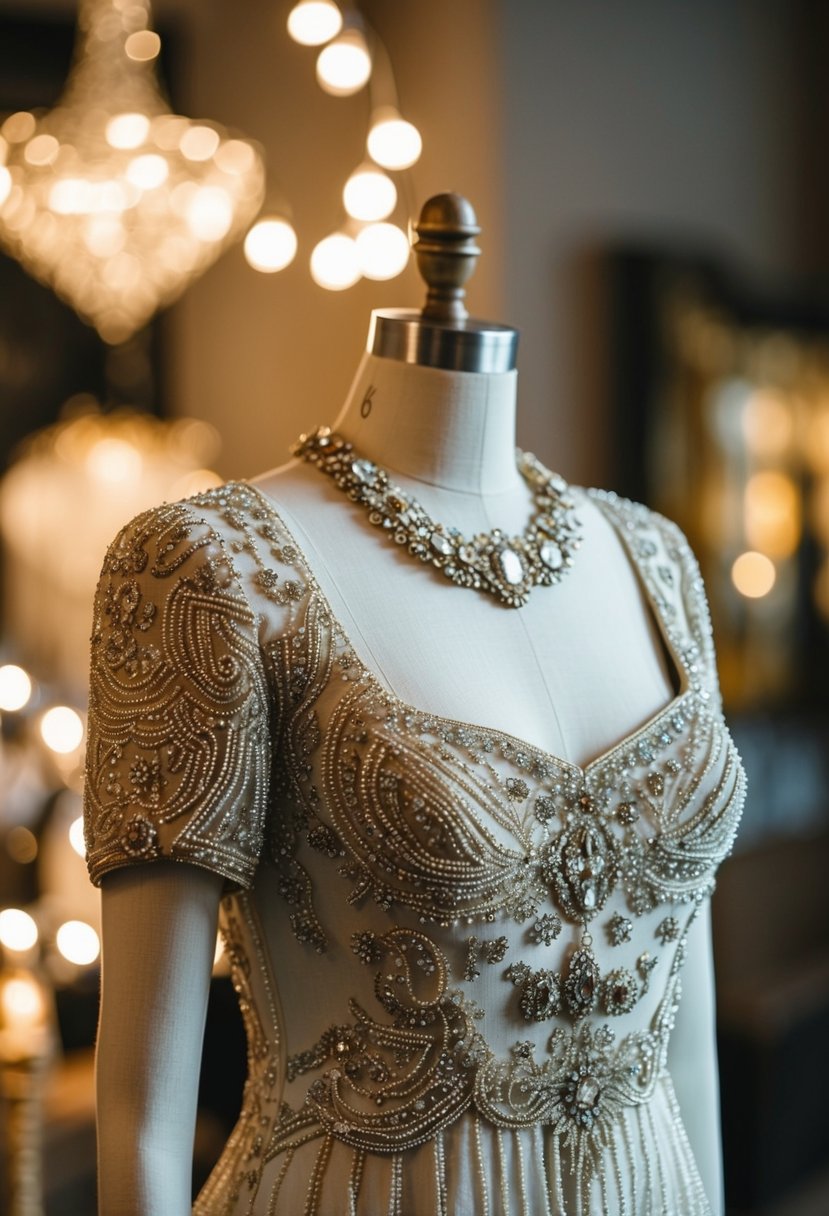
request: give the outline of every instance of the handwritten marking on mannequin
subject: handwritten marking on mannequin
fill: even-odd
[[[363,419],[367,418],[371,412],[373,404],[373,400],[376,390],[375,386],[369,385],[360,407],[360,412]]]

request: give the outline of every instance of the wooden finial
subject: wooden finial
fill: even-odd
[[[445,193],[430,198],[424,205],[414,229],[418,238],[414,246],[419,272],[429,288],[422,314],[424,319],[450,324],[466,321],[468,313],[464,303],[466,283],[472,274],[481,251],[474,242],[480,231],[473,208],[466,199],[456,193]]]

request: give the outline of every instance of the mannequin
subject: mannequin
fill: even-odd
[[[364,511],[307,461],[295,460],[255,480],[255,494],[276,507],[288,534],[303,552],[320,592],[372,680],[404,704],[458,723],[475,723],[586,772],[676,702],[684,677],[639,570],[599,502],[577,493],[583,539],[572,568],[557,586],[534,588],[526,605],[517,611],[441,578],[368,526]],[[462,285],[476,254],[474,215],[462,199],[444,195],[426,206],[418,230],[431,293],[423,314],[375,314],[368,346],[335,429],[361,457],[381,465],[404,494],[414,495],[433,518],[455,526],[467,537],[496,528],[519,536],[533,510],[530,489],[515,468],[514,447],[516,388],[514,331],[466,320]],[[223,890],[223,875],[161,858],[146,866],[115,864],[103,876],[104,979],[98,1053],[100,1212],[181,1216],[190,1210],[189,1183],[198,1066],[217,917]],[[668,1063],[709,1209],[722,1212],[712,977],[707,901],[701,901],[687,937],[684,994],[670,1042]],[[451,1216],[480,1210],[460,1185]],[[307,1180],[287,1206],[270,1209],[265,1195],[253,1211],[295,1211]],[[516,1165],[524,1188],[525,1159],[519,1146]],[[330,1216],[353,1208],[308,1208]],[[269,911],[258,909],[267,936]],[[333,1008],[321,1026],[341,1017]]]

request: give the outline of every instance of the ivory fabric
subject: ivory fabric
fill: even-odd
[[[731,845],[744,798],[743,770],[722,718],[707,611],[696,565],[679,531],[657,515],[607,495],[589,498],[615,531],[645,590],[679,680],[677,695],[640,728],[582,766],[504,732],[409,706],[381,681],[335,617],[299,545],[267,496],[250,485],[233,484],[144,514],[120,534],[108,553],[96,601],[87,775],[87,849],[93,882],[122,867],[164,860],[201,867],[228,880],[222,922],[248,1032],[250,1068],[242,1117],[196,1206],[197,1213],[364,1214],[706,1213],[710,1211],[666,1068],[688,934],[705,911],[717,867]]]

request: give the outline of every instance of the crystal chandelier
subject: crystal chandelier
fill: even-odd
[[[38,279],[50,286],[110,343],[123,342],[213,263],[227,246],[242,235],[259,208],[264,194],[264,166],[253,143],[230,137],[214,123],[198,122],[171,113],[160,93],[153,66],[161,41],[151,28],[149,0],[80,0],[75,60],[63,94],[54,110],[38,115],[22,112],[9,116],[0,130],[0,245]]]

